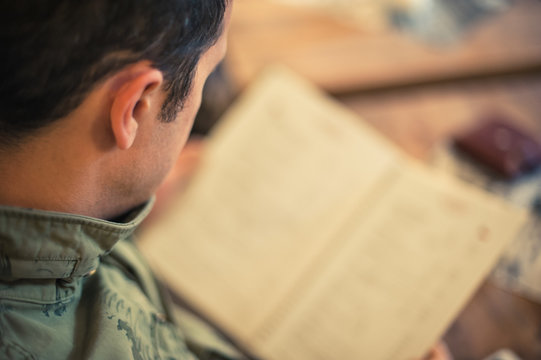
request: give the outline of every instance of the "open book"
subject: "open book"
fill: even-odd
[[[157,272],[178,292],[256,356],[271,360],[346,360],[351,359],[398,360],[419,358],[435,343],[498,258],[499,254],[526,216],[489,195],[426,169],[407,157],[360,119],[287,70],[273,67],[266,71],[231,109],[210,137],[203,161],[186,192],[174,202],[171,211],[141,234],[140,246]]]

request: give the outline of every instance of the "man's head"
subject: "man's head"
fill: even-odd
[[[209,74],[225,54],[230,0],[45,0],[39,1],[20,0],[0,4],[0,44],[3,56],[0,60],[0,171],[7,175],[0,182],[0,203],[106,217],[114,216],[148,198],[168,172],[185,142],[200,104],[203,85]]]
[[[20,0],[3,2],[0,6],[1,41],[0,74],[0,141],[4,143],[14,143],[54,121],[67,115],[79,105],[90,90],[110,75],[128,65],[145,59],[164,74],[164,88],[168,93],[160,116],[163,121],[172,121],[189,91],[199,57],[216,42],[222,31],[224,15],[228,0],[94,0],[90,1],[70,0]]]

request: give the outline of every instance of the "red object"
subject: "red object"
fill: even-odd
[[[460,149],[501,175],[510,179],[534,170],[541,164],[541,143],[533,137],[528,135],[522,131],[501,118],[491,118],[478,127],[455,139],[455,145]]]

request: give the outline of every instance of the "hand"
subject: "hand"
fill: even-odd
[[[430,351],[422,360],[451,360],[453,359],[449,350],[444,342],[440,341],[437,345],[433,347]]]

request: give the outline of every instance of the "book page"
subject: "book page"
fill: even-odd
[[[351,221],[335,236],[343,240],[342,245],[326,257],[333,261],[326,268],[325,263],[314,264],[311,278],[306,279],[311,285],[291,294],[286,308],[268,323],[269,329],[262,329],[257,340],[257,347],[266,359],[300,360],[357,359],[391,360],[420,359],[438,339],[492,266],[506,243],[516,232],[523,219],[523,213],[512,211],[497,200],[444,178],[439,178],[413,165],[405,167],[376,197],[378,201],[372,203],[368,212],[364,206],[352,214]]]
[[[397,150],[353,115],[340,107],[315,90],[284,70],[269,72],[249,90],[212,135],[201,166],[187,191],[173,205],[168,214],[141,234],[141,249],[159,274],[175,289],[240,341],[248,344],[277,306],[298,283],[308,265],[327,247],[336,245],[332,237],[354,209],[358,207],[401,156]]]

